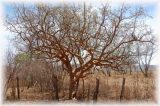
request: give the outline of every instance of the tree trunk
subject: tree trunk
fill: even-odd
[[[79,79],[76,84],[76,96],[77,96],[79,84]]]
[[[82,96],[84,100],[84,96],[85,88],[84,83],[84,79],[82,79],[83,84],[82,88],[83,86],[82,91],[83,89],[83,93]]]
[[[148,75],[149,74],[145,73],[145,77],[148,77]]]
[[[111,75],[111,73],[109,69],[108,72],[109,78]]]
[[[147,77],[148,77],[148,71],[145,71],[144,76]]]
[[[100,79],[96,78],[96,89],[93,96],[93,101],[96,102],[97,102],[98,95],[99,91],[99,80]]]
[[[69,99],[72,99],[72,94],[75,88],[75,85],[74,80],[72,76],[70,76],[69,89]]]
[[[56,76],[52,75],[52,82],[54,89],[55,93],[54,98],[55,96],[55,100],[59,100],[59,96],[58,92],[59,94],[58,83],[58,78]]]
[[[129,66],[130,70],[130,76],[132,73],[132,65]]]
[[[42,83],[40,81],[40,92],[42,92]]]
[[[12,85],[12,89],[11,94],[14,100],[15,98],[15,89],[14,80],[11,81],[13,81],[11,87]]]
[[[16,77],[17,83],[17,98],[20,99],[20,95],[19,82],[19,77],[18,76]]]
[[[55,87],[54,85],[55,89],[55,99],[58,100],[59,100],[59,94],[58,96],[59,91],[58,86],[59,88],[58,84],[58,80],[56,76],[55,81]]]
[[[123,78],[122,86],[121,91],[120,97],[120,101],[123,99],[124,93],[125,82],[125,78]]]

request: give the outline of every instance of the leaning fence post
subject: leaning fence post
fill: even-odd
[[[124,96],[124,92],[125,82],[125,78],[123,78],[122,86],[121,91],[120,98],[120,102],[122,100]]]

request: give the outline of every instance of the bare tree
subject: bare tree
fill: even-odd
[[[12,89],[12,93],[15,97],[15,91],[13,91],[15,88],[13,81],[15,76],[16,70],[16,65],[14,61],[14,54],[13,53],[9,48],[6,54],[7,54],[6,57],[6,61],[7,59],[6,64],[5,79],[5,85],[4,89],[5,91],[4,95],[6,95],[7,91],[9,89],[9,85],[11,82]]]
[[[154,38],[152,43],[138,44],[137,47],[137,57],[138,63],[140,70],[144,75],[146,77],[148,77],[148,72],[150,69],[150,65],[153,58],[153,56],[155,52],[155,41]]]
[[[69,75],[70,79],[69,92],[69,98],[73,97],[72,96],[72,92],[76,89],[76,82],[81,78],[83,78],[90,74],[90,70],[95,66],[104,66],[114,68],[121,64],[121,59],[126,57],[123,51],[124,48],[126,48],[128,43],[135,42],[150,42],[150,39],[146,39],[146,36],[151,34],[143,18],[147,16],[143,8],[138,8],[134,9],[123,5],[117,8],[112,8],[108,5],[105,5],[98,9],[94,9],[90,6],[86,6],[84,3],[84,6],[69,5],[57,6],[53,7],[49,5],[15,6],[15,12],[13,16],[7,18],[7,28],[12,32],[16,33],[16,38],[22,41],[28,50],[42,58],[46,59],[46,61],[55,62],[59,62],[59,61],[63,64],[65,69]]]

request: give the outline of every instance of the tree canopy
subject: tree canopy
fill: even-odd
[[[153,43],[153,39],[151,27],[145,21],[148,16],[144,9],[140,7],[136,9],[125,5],[122,5],[116,8],[113,8],[109,5],[105,5],[95,9],[90,6],[85,5],[81,6],[71,5],[55,6],[49,5],[19,6],[15,6],[15,12],[14,16],[7,18],[7,26],[10,31],[15,33],[17,38],[23,42],[28,51],[35,54],[39,57],[51,62],[58,62],[64,65],[65,70],[69,73],[70,79],[70,92],[74,89],[75,82],[81,78],[86,77],[86,75],[90,74],[90,69],[97,66],[104,66],[109,67],[115,69],[122,65],[128,64],[129,57],[134,55],[135,50],[135,46],[138,42],[139,44],[143,43]],[[22,54],[19,58],[27,58],[28,55]]]

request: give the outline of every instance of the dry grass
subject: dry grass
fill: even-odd
[[[90,85],[90,100],[92,100],[93,93],[95,89],[95,86],[96,78],[98,78],[100,79],[100,83],[98,101],[100,102],[115,101],[119,101],[120,94],[121,90],[122,81],[123,77],[127,78],[126,79],[124,94],[123,101],[152,101],[152,102],[156,101],[154,91],[155,93],[155,78],[153,73],[151,73],[150,72],[149,77],[145,78],[142,73],[138,72],[138,73],[126,74],[124,76],[120,74],[115,72],[111,74],[111,77],[103,75],[102,73],[98,73],[91,75],[88,77],[84,79],[85,83],[85,101],[87,101],[88,86],[89,87]],[[51,100],[52,98],[52,93],[50,92],[41,92],[37,89],[39,88],[31,88],[27,89],[26,87],[22,87],[20,88],[21,94],[20,92],[21,99],[19,100],[26,101],[45,100]],[[59,93],[61,101],[62,100],[67,99],[68,95],[68,78],[64,81],[66,81],[64,84],[64,91]],[[12,100],[13,98],[11,95],[11,88],[10,88],[7,93],[7,100]],[[79,88],[78,95],[82,94],[82,80],[80,80],[80,84]],[[63,99],[62,97],[63,95]]]
[[[95,77],[99,78],[100,80],[100,84],[99,95],[98,100],[101,101],[119,101],[119,100],[121,89],[123,77],[127,78],[126,79],[124,94],[123,102],[124,101],[156,101],[155,98],[155,80],[154,75],[153,73],[149,73],[149,77],[144,77],[142,73],[138,72],[139,73],[132,73],[132,75],[128,74],[124,75],[124,76],[118,73],[112,73],[112,75],[111,77],[107,76],[103,76],[105,75],[98,73],[100,74],[93,75],[91,79],[91,77],[85,80],[91,87],[93,92],[95,85]],[[91,82],[93,83],[90,83]]]

